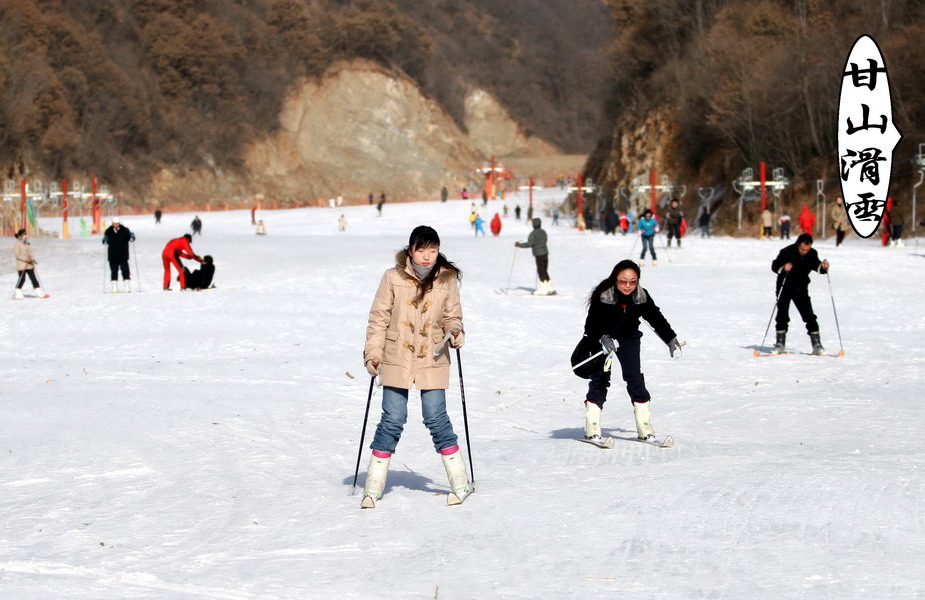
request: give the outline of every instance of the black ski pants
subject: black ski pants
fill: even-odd
[[[645,385],[644,375],[641,371],[640,348],[641,332],[638,332],[631,337],[619,340],[616,354],[622,371],[622,377],[626,385],[626,389],[632,402],[646,402],[650,400],[650,396]],[[603,408],[607,395],[607,390],[610,386],[611,372],[598,371],[590,376],[586,400],[594,403]]]
[[[535,256],[535,259],[538,277],[541,282],[549,281],[550,279],[548,272],[548,254],[541,256]]]
[[[786,331],[790,320],[789,315],[789,307],[792,300],[806,326],[807,333],[819,332],[819,327],[817,318],[813,311],[812,303],[807,290],[789,290],[785,289],[781,291],[777,304],[776,327],[777,331]]]
[[[111,281],[117,281],[119,272],[121,269],[122,279],[125,280],[130,280],[131,278],[128,259],[123,261],[109,261],[111,276]]]
[[[18,273],[19,276],[17,284],[17,288],[21,289],[24,285],[26,276],[28,276],[34,288],[39,288],[40,286],[34,271],[34,269],[27,269],[25,270],[19,270]]]

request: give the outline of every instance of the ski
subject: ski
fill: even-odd
[[[771,353],[771,352],[766,353],[758,351],[759,350],[754,350],[752,354],[756,357],[765,357],[786,356],[794,354],[790,352]]]
[[[460,505],[474,492],[474,488],[469,487],[469,489],[459,493],[453,492],[449,492],[447,499],[447,505],[450,506]]]
[[[587,438],[577,438],[577,442],[578,441],[590,444],[598,447],[604,449],[612,449],[615,444],[614,437],[608,437],[606,438],[595,438],[591,439]]]
[[[655,439],[649,440],[642,439],[636,438],[636,441],[664,449],[668,449],[674,447],[674,442],[672,436],[668,435],[662,440]]]
[[[799,354],[803,355],[814,356],[825,357],[836,358],[840,357],[844,355],[844,350],[834,354],[830,353],[826,353],[818,354],[810,352],[800,352]]]

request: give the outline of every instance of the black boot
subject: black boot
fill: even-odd
[[[788,330],[776,330],[776,341],[774,346],[771,351],[772,354],[780,354],[785,352],[786,336]]]
[[[825,350],[821,343],[820,334],[817,330],[816,332],[809,332],[810,337],[812,345],[812,353],[815,355],[821,355],[825,353]]]

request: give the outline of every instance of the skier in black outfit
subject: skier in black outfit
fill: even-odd
[[[590,379],[585,403],[586,413],[585,437],[592,440],[601,438],[600,415],[606,399],[611,377],[610,367],[614,357],[619,362],[634,411],[638,438],[645,440],[654,440],[654,430],[651,424],[649,407],[650,395],[646,387],[640,361],[640,341],[642,334],[639,330],[640,319],[645,319],[654,329],[657,335],[667,344],[672,357],[680,357],[681,349],[675,333],[647,291],[639,285],[640,268],[633,260],[623,260],[616,265],[609,276],[598,284],[590,294],[583,338],[572,357],[572,365],[594,354],[603,346],[606,353],[613,353],[606,359],[600,357],[575,373]]]
[[[191,228],[193,235],[197,234],[201,235],[202,226],[202,222],[197,214],[191,224]]]
[[[130,255],[129,244],[135,240],[135,235],[128,228],[121,225],[119,217],[113,217],[111,226],[105,230],[102,240],[103,245],[108,245],[108,259],[111,277],[111,293],[119,292],[118,285],[118,276],[120,269],[126,293],[131,291],[131,278],[129,262]]]
[[[670,206],[664,217],[667,230],[667,247],[671,248],[671,242],[672,238],[676,238],[678,248],[681,248],[681,226],[684,215],[680,207],[680,201],[675,198],[670,201]]]
[[[776,286],[777,301],[776,328],[776,343],[772,350],[772,354],[779,354],[784,351],[789,320],[789,305],[792,300],[804,322],[812,344],[813,354],[823,354],[825,350],[821,344],[818,322],[813,310],[808,290],[810,270],[823,274],[828,273],[829,261],[819,259],[817,251],[812,248],[813,239],[810,234],[804,233],[797,237],[796,242],[782,249],[772,263],[771,268],[777,275]]]
[[[192,289],[197,290],[210,288],[215,271],[213,256],[205,255],[201,267],[191,273],[187,267],[183,266],[187,289]]]

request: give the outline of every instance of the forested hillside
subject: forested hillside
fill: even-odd
[[[619,136],[655,112],[670,115],[674,127],[670,163],[659,167],[705,181],[729,181],[744,167],[756,167],[760,160],[785,168],[790,177],[809,179],[835,175],[836,123],[842,69],[854,40],[863,33],[874,37],[882,49],[890,74],[894,119],[904,138],[896,153],[895,176],[908,178],[913,169],[911,159],[925,138],[925,1],[919,0],[694,0],[608,0],[619,33],[611,59],[613,70],[607,110],[613,135],[602,141],[588,169],[593,175],[618,185],[634,175],[626,166],[634,158],[620,155]]]
[[[587,151],[593,146],[603,110],[602,51],[613,34],[605,5],[599,0],[530,0],[500,3],[487,0],[67,0],[0,0],[0,160],[5,178],[38,175],[54,179],[72,173],[92,173],[117,186],[142,186],[158,170],[236,169],[247,144],[275,130],[286,91],[301,78],[319,78],[335,60],[364,58],[410,77],[461,124],[465,89],[472,83],[494,94],[529,132],[570,151]]]

